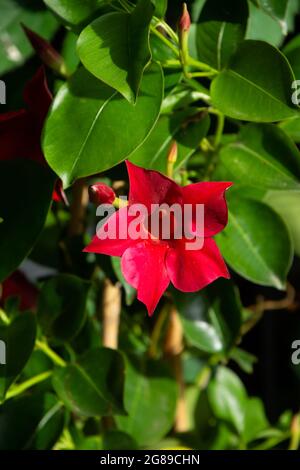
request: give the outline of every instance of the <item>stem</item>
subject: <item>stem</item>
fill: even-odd
[[[210,72],[215,75],[219,73],[218,70],[215,69],[211,67],[205,63],[199,61],[195,59],[190,56],[188,56],[186,61],[187,65],[193,66],[198,69],[204,71]]]
[[[217,148],[220,144],[224,129],[225,119],[224,114],[219,112],[215,114],[217,115],[217,125],[214,142],[214,147]]]
[[[28,389],[37,384],[46,380],[52,375],[53,371],[48,371],[41,373],[27,380],[20,384],[18,384],[11,388],[6,395],[6,399],[9,399],[18,395],[19,395]]]
[[[73,198],[70,210],[71,214],[71,218],[69,228],[69,237],[81,235],[84,231],[84,224],[85,220],[86,208],[88,204],[89,199],[88,192],[88,188],[84,179],[79,179],[74,183],[73,188]]]
[[[109,348],[114,349],[118,349],[118,340],[120,319],[121,309],[121,291],[119,285],[113,285],[109,280],[105,280],[102,305],[103,331],[102,336],[103,346]]]
[[[67,365],[65,361],[54,351],[50,348],[46,342],[38,340],[37,339],[35,345],[37,349],[39,349],[45,353],[53,362],[55,364],[61,367],[65,367]]]
[[[154,25],[150,25],[150,29],[153,34],[155,35],[163,42],[175,53],[178,58],[179,56],[179,52],[176,46],[172,44],[172,42],[168,40],[165,36],[158,31]]]
[[[175,307],[172,306],[170,313],[168,328],[165,340],[164,349],[165,356],[170,360],[179,389],[179,395],[177,405],[176,415],[174,428],[176,432],[186,432],[188,429],[188,425],[187,408],[185,394],[185,385],[184,381],[181,354],[183,350],[183,333],[181,324],[178,313]]]
[[[159,340],[161,336],[163,326],[165,323],[167,316],[169,312],[169,305],[165,304],[161,310],[154,326],[151,337],[149,350],[148,351],[148,356],[151,358],[156,358],[158,355],[158,346]]]

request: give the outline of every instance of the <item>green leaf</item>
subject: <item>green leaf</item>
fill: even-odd
[[[220,155],[221,161],[229,172],[232,180],[241,182],[246,185],[250,185],[265,189],[300,189],[300,155],[296,146],[292,141],[281,129],[274,125],[270,124],[251,124],[242,128],[237,141],[224,147]]]
[[[230,58],[236,51],[239,45],[244,38],[247,26],[248,12],[248,5],[246,0],[224,0],[221,2],[218,0],[209,0],[204,6],[201,12],[196,28],[195,39],[198,59],[219,70],[226,66]]]
[[[281,45],[284,38],[284,35],[279,23],[275,19],[271,17],[263,10],[257,7],[253,4],[249,2],[249,15],[246,35],[246,39],[253,40],[258,40],[265,41],[277,47]]]
[[[20,159],[12,161],[0,161],[0,215],[4,220],[0,225],[0,282],[2,281],[17,268],[24,258],[28,255],[44,225],[48,210],[50,205],[54,182],[54,175],[43,166],[32,161]]]
[[[0,450],[12,450],[33,449],[42,450],[51,449],[61,434],[64,424],[64,411],[61,404],[53,394],[35,393],[36,394],[24,396],[5,402],[0,408]]]
[[[299,117],[295,117],[290,119],[288,119],[279,124],[280,128],[284,130],[286,134],[288,134],[297,144],[300,143],[300,115]]]
[[[49,40],[52,38],[57,29],[57,22],[51,13],[44,8],[41,8],[41,3],[36,1],[20,0],[0,0],[0,9],[1,13],[0,22],[0,75],[8,72],[13,69],[22,65],[34,52],[30,44],[25,37],[24,32],[21,26],[21,22],[28,26],[37,33]]]
[[[152,2],[155,6],[155,15],[160,18],[163,18],[165,15],[167,10],[168,4],[168,0],[152,0]]]
[[[210,382],[208,388],[208,396],[210,404],[214,413],[217,418],[223,420],[232,425],[239,434],[243,433],[245,419],[244,412],[247,401],[247,393],[242,383],[238,377],[234,372],[223,366],[219,366],[214,377]]]
[[[131,103],[135,103],[138,94],[143,73],[151,58],[149,44],[150,24],[154,9],[153,5],[150,0],[140,0],[132,13],[120,12],[111,13],[100,17],[94,21],[83,30],[78,39],[78,53],[81,60],[86,69],[105,83],[118,91]]]
[[[104,5],[108,4],[110,0],[48,0],[44,0],[44,3],[62,20],[67,23],[71,25],[77,26],[86,21],[100,8]]]
[[[213,81],[211,87],[211,94],[213,105],[228,116],[237,119],[262,122],[272,122],[282,120],[297,115],[298,111],[292,104],[291,98],[292,84],[294,77],[292,70],[285,56],[277,49],[269,44],[259,41],[248,41],[243,42],[236,53],[232,58],[227,69],[223,70]]]
[[[269,15],[279,21],[281,28],[286,34],[287,30],[286,19],[289,1],[290,0],[252,0],[258,7],[262,9]]]
[[[265,203],[272,207],[274,211],[278,213],[282,218],[286,224],[290,232],[296,254],[300,257],[300,221],[299,217],[300,197],[300,192],[296,192],[286,191],[282,192],[276,191],[268,191],[263,200]]]
[[[55,99],[46,124],[44,138],[44,153],[49,164],[63,180],[65,186],[69,185],[78,178],[95,174],[112,167],[126,158],[143,143],[155,124],[159,114],[162,100],[163,80],[161,68],[154,63],[144,74],[139,96],[135,107],[130,104],[115,91],[95,78],[83,69],[79,69],[67,84],[60,89]],[[64,155],[63,160],[60,155]]]
[[[53,377],[53,385],[56,392],[67,408],[74,412],[84,416],[107,416],[113,413],[124,414],[123,398],[124,376],[124,362],[123,357],[119,352],[105,348],[96,348],[89,351],[74,363],[62,368],[56,370]]]
[[[136,289],[134,288],[125,280],[121,270],[121,258],[119,257],[111,257],[111,261],[114,272],[118,280],[124,288],[126,300],[126,305],[130,306],[132,304],[136,297]]]
[[[128,413],[126,417],[117,416],[116,421],[119,429],[127,433],[133,437],[140,446],[149,446],[160,441],[172,427],[174,421],[177,398],[177,386],[175,381],[169,374],[168,370],[160,363],[150,362],[140,367],[128,362],[126,366],[125,397],[125,406]]]
[[[210,126],[210,120],[209,115],[195,116],[193,110],[187,110],[167,115],[161,116],[152,132],[145,142],[130,156],[130,161],[145,168],[154,169],[163,173],[166,173],[168,151],[173,140],[176,140],[178,147],[178,156],[175,165],[175,169],[181,167],[186,161],[195,151],[202,139],[206,136]]]
[[[224,231],[217,236],[217,242],[226,261],[231,267],[235,271],[245,278],[257,284],[261,285],[272,286],[278,289],[285,289],[286,277],[292,261],[293,251],[290,236],[283,221],[273,210],[263,203],[237,196],[233,191],[229,201],[229,220],[228,225]]]
[[[256,439],[258,435],[262,432],[266,430],[270,427],[265,412],[263,402],[258,398],[255,397],[248,399],[245,409],[244,427],[244,431],[243,436],[246,443],[248,443]]]
[[[200,293],[191,293],[187,294],[176,292],[174,295],[175,302],[179,311],[184,333],[188,341],[194,346],[204,352],[211,353],[226,353],[234,345],[239,333],[241,324],[241,305],[236,291],[233,285],[230,281],[219,280]]]
[[[0,326],[0,340],[4,342],[6,354],[5,364],[0,364],[0,400],[4,399],[6,393],[10,386],[22,371],[31,355],[34,347],[36,335],[36,320],[35,315],[29,312],[25,312],[18,316],[7,326]]]
[[[48,337],[53,337],[61,341],[66,341],[72,339],[78,334],[84,323],[86,315],[86,306],[88,291],[90,287],[90,283],[70,274],[60,274],[44,283],[40,293],[38,305],[38,320],[43,330],[44,334]]]
[[[300,80],[300,61],[299,57],[300,51],[300,35],[298,35],[292,39],[283,49],[283,51],[289,61],[289,62],[292,67],[294,73],[297,80]]]
[[[245,372],[249,374],[253,373],[253,367],[257,360],[256,356],[255,356],[240,348],[236,347],[230,353],[230,358],[238,364],[241,369]]]

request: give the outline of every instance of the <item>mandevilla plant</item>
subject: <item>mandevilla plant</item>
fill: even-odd
[[[191,0],[186,4],[178,0],[0,0],[0,71],[1,75],[0,118],[0,449],[113,450],[161,449],[212,450],[298,449],[300,445],[299,393],[300,389],[299,266],[300,246],[300,105],[300,38],[296,26],[300,19],[299,0]]]

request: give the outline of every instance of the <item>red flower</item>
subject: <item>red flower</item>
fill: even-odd
[[[2,291],[0,303],[3,307],[6,300],[11,297],[18,297],[20,302],[19,307],[20,311],[31,310],[35,311],[37,305],[38,291],[36,287],[27,279],[21,271],[16,271],[8,277],[2,284]]]
[[[138,297],[147,307],[149,315],[153,313],[159,300],[171,281],[176,288],[185,292],[193,292],[203,288],[220,277],[229,278],[229,274],[218,248],[212,237],[222,230],[227,225],[228,213],[224,192],[233,183],[223,182],[203,182],[181,187],[172,180],[153,170],[146,170],[126,161],[130,181],[129,204],[115,213],[107,220],[84,251],[122,257],[121,265],[123,274],[128,283],[137,289]],[[128,214],[130,206],[137,203],[147,206],[149,214],[153,214],[153,204],[166,204],[170,206],[175,203],[179,204],[182,208],[189,203],[195,210],[197,204],[204,204],[204,234],[198,231],[199,227],[194,226],[196,222],[194,210],[191,223],[196,241],[201,234],[203,244],[201,249],[193,250],[187,249],[187,243],[191,241],[183,236],[181,239],[156,237],[151,236],[144,240],[142,235],[137,239],[133,239],[127,231],[127,236],[112,238],[100,239],[102,233],[109,233],[115,224],[121,227],[125,216],[129,227],[133,216]]]
[[[27,158],[38,162],[47,166],[41,147],[41,135],[45,119],[52,101],[52,97],[47,85],[45,73],[42,66],[30,81],[26,85],[24,91],[24,101],[27,107],[15,112],[10,112],[0,115],[0,160],[9,160],[23,158]],[[61,200],[65,201],[65,197],[58,179],[53,195],[55,200]]]

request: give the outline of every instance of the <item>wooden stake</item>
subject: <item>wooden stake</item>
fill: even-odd
[[[103,295],[102,313],[103,325],[103,346],[113,349],[117,349],[118,347],[119,325],[120,321],[121,305],[121,290],[119,284],[113,285],[110,280],[106,279],[105,281]]]
[[[80,179],[75,182],[73,186],[73,198],[72,203],[70,209],[71,214],[71,218],[69,226],[69,237],[81,235],[84,231],[85,227],[85,222],[86,208],[88,204],[89,199],[88,192],[88,188],[84,179]]]
[[[183,333],[181,323],[176,309],[173,305],[171,309],[169,323],[166,335],[164,347],[164,353],[170,360],[179,389],[179,394],[177,406],[174,430],[179,433],[187,432],[189,426],[187,414],[185,395],[185,385],[184,381],[181,354],[183,350]]]

